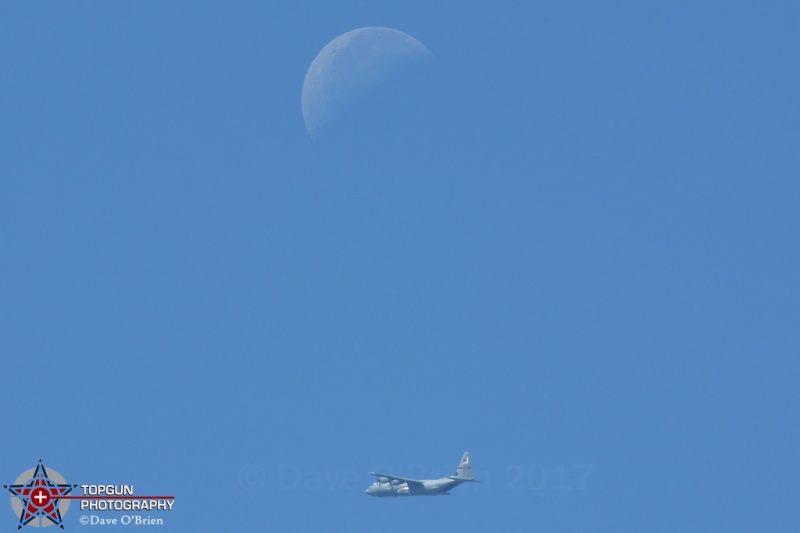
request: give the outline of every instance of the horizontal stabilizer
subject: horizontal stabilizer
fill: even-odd
[[[460,478],[456,476],[449,476],[449,479],[451,479],[463,482],[468,482],[483,483],[483,481],[475,479],[468,479]]]

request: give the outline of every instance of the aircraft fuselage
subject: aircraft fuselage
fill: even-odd
[[[465,452],[454,475],[442,478],[430,480],[419,480],[375,472],[371,472],[368,474],[376,476],[376,481],[365,491],[367,495],[382,497],[391,496],[422,496],[445,495],[453,488],[465,482],[478,482],[473,476],[470,453]]]
[[[366,490],[366,494],[373,496],[383,497],[392,496],[422,496],[447,495],[449,490],[462,483],[447,477],[435,480],[425,480],[420,483],[395,482],[388,480],[383,483],[380,479],[376,481]]]

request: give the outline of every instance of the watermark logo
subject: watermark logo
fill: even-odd
[[[46,468],[40,459],[37,466],[20,474],[13,484],[4,486],[12,495],[11,504],[15,513],[19,518],[18,530],[24,526],[45,527],[56,525],[64,530],[64,518],[70,506],[71,500],[79,500],[80,511],[99,512],[112,512],[110,516],[105,514],[99,515],[82,515],[79,520],[81,525],[163,525],[163,519],[131,514],[120,515],[113,512],[144,512],[173,511],[174,496],[145,496],[135,495],[133,485],[81,484],[68,484],[61,474],[51,468]]]
[[[69,499],[64,498],[78,485],[71,485],[56,471],[52,469],[46,469],[40,460],[36,467],[20,474],[13,484],[3,486],[12,493],[11,503],[13,510],[19,518],[19,529],[26,525],[37,527],[45,527],[55,525],[63,528],[63,519],[70,505]]]

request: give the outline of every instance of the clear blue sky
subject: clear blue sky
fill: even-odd
[[[2,484],[42,460],[74,483],[133,483],[137,492],[172,493],[177,500],[163,531],[738,531],[797,531],[800,343],[800,45],[796,2],[397,2],[4,2],[0,8],[0,345],[2,353]],[[306,70],[324,44],[350,29],[375,25],[396,28],[417,37],[436,57],[430,72],[398,80],[354,109],[335,136],[313,141],[304,128],[299,99]],[[451,474],[464,450],[472,451],[476,475],[488,483],[457,488],[449,498],[376,500],[365,495],[371,469],[418,477]],[[0,517],[8,531],[17,526],[9,504]],[[78,510],[70,509],[65,528],[79,532]]]

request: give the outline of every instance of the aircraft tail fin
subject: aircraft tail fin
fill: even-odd
[[[465,452],[463,455],[455,475],[450,478],[461,481],[474,481],[470,452]]]

